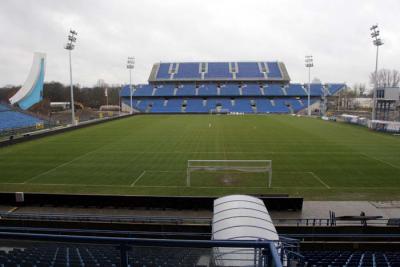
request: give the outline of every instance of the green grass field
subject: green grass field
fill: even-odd
[[[218,195],[232,193],[286,193],[303,196],[307,199],[330,199],[391,200],[400,199],[400,137],[373,132],[361,127],[309,118],[303,118],[281,115],[259,116],[255,115],[241,116],[206,115],[156,115],[131,117],[11,146],[0,149],[0,191],[118,194],[197,195]],[[266,188],[266,178],[260,174],[214,173],[200,172],[192,176],[192,187],[186,187],[186,166],[189,159],[265,159],[273,161],[273,177],[272,188]]]

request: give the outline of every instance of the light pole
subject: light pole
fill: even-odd
[[[133,111],[133,107],[132,84],[131,74],[133,69],[134,69],[135,62],[135,58],[133,57],[128,57],[127,64],[127,69],[129,69],[129,80],[130,98],[130,108],[131,108],[130,112],[132,115]]]
[[[378,26],[377,24],[370,27],[371,32],[371,36],[373,40],[373,43],[376,47],[376,56],[374,80],[373,98],[372,105],[372,120],[375,120],[376,116],[376,91],[378,87],[378,76],[377,78],[378,72],[378,62],[379,46],[383,45],[383,43],[381,39],[379,38],[380,32],[378,28]]]
[[[310,75],[311,67],[313,67],[313,59],[312,55],[308,55],[306,56],[305,57],[305,65],[308,69],[308,101],[307,99],[308,105],[308,116],[311,116],[310,97],[311,85],[311,79],[310,81],[311,76]]]
[[[70,30],[68,37],[68,41],[64,48],[69,51],[69,57],[70,77],[70,94],[71,100],[70,98],[71,104],[71,111],[72,119],[71,117],[72,123],[72,125],[76,125],[75,113],[74,104],[73,86],[72,75],[72,62],[71,53],[75,46],[77,32],[73,30]]]

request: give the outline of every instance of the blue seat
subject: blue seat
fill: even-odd
[[[282,75],[280,69],[278,65],[278,62],[267,62],[268,72],[268,74],[267,74],[269,78],[282,78]]]
[[[253,108],[252,110],[250,99],[248,98],[237,98],[236,97],[234,106],[232,107],[232,111],[235,112],[252,113],[253,113]]]
[[[220,95],[223,96],[238,96],[240,95],[239,88],[238,84],[226,84],[220,88]]]
[[[329,95],[333,95],[337,93],[339,91],[345,88],[345,84],[327,84]]]
[[[265,85],[264,88],[264,95],[269,96],[283,96],[284,94],[283,90],[282,89],[281,85],[275,84],[271,84],[269,85]]]
[[[199,87],[198,94],[200,96],[217,96],[217,85],[212,83],[210,84],[204,84]]]
[[[169,73],[170,63],[160,63],[160,64],[156,77],[158,79],[169,79],[171,75]]]
[[[186,112],[199,113],[204,113],[210,111],[206,108],[208,107],[203,106],[203,99],[199,98],[195,98],[197,99],[188,99],[187,101]]]
[[[133,95],[136,96],[151,96],[153,91],[153,86],[151,85],[144,85],[137,87],[136,90],[135,90]]]
[[[174,79],[178,78],[179,79],[197,79],[201,77],[200,71],[199,70],[200,64],[198,63],[179,63],[179,66],[177,72],[174,76]]]
[[[2,105],[3,109],[0,113],[0,131],[15,129],[20,128],[34,127],[38,123],[43,123],[43,120],[41,120],[35,117],[22,113],[16,111],[8,110],[3,106]]]
[[[236,77],[239,78],[263,78],[264,76],[262,72],[261,73],[257,62],[239,62],[238,65],[238,72],[236,73]]]
[[[286,89],[287,95],[290,96],[306,96],[307,94],[307,93],[304,89],[302,85],[303,84],[289,84],[289,85]]]
[[[260,96],[262,95],[259,84],[253,83],[248,83],[250,84],[246,84],[243,88],[242,86],[242,95],[245,96]]]
[[[255,100],[258,114],[259,113],[268,113],[272,112],[273,108],[273,107],[270,100],[266,98],[256,98]]]
[[[226,79],[232,79],[233,77],[232,73],[229,72],[229,63],[225,62],[216,62],[212,63],[208,63],[207,65],[208,69],[207,73],[204,74],[205,79],[215,79],[219,78]]]
[[[196,89],[195,84],[185,84],[178,87],[177,93],[176,91],[176,96],[195,96],[195,91]]]
[[[321,96],[323,95],[323,91],[322,84],[311,84],[310,87],[310,95],[313,96]],[[308,85],[305,85],[305,86],[307,89],[308,91]]]
[[[173,96],[174,94],[175,86],[173,85],[164,85],[156,88],[154,96]]]

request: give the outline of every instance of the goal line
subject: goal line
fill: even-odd
[[[234,171],[250,173],[266,173],[266,187],[270,188],[272,184],[272,160],[187,160],[187,173],[186,186],[191,186],[191,176],[192,172],[199,171],[207,171],[211,172],[224,171]]]

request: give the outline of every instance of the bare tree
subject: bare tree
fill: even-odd
[[[371,73],[370,76],[370,82],[373,86],[377,85],[377,87],[398,87],[400,82],[400,74],[398,70],[393,69],[393,70],[386,69],[382,69],[378,71],[377,76],[376,78],[375,76],[375,72]]]

